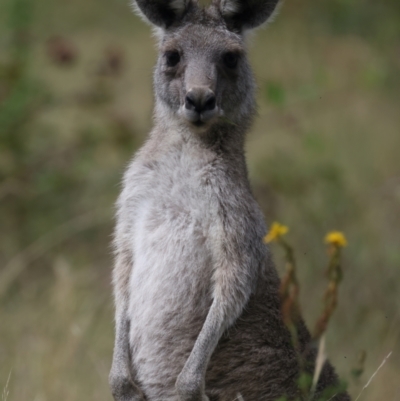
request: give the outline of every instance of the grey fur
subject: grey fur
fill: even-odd
[[[123,190],[119,198],[115,236],[116,261],[113,276],[116,310],[116,338],[110,382],[115,401],[199,401],[234,400],[240,391],[246,401],[274,400],[285,394],[291,399],[299,395],[296,380],[299,369],[289,334],[282,321],[278,292],[279,278],[262,239],[266,232],[262,214],[250,190],[244,153],[244,138],[255,111],[255,83],[247,60],[244,40],[239,31],[244,27],[253,27],[268,19],[276,3],[269,0],[248,2],[258,13],[247,13],[243,25],[232,24],[232,17],[238,22],[246,2],[237,0],[216,1],[207,9],[202,9],[192,1],[137,0],[137,5],[145,16],[163,30],[160,42],[160,53],[155,72],[155,110],[154,127],[148,140],[132,161],[124,177]],[[310,336],[304,324],[299,322],[299,338],[302,350],[312,369],[315,352],[308,347]],[[320,381],[319,390],[338,381],[332,369],[327,363]],[[335,396],[334,401],[348,401],[348,395]]]

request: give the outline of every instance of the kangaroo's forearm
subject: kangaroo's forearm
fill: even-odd
[[[136,383],[135,370],[132,365],[131,349],[130,344],[130,327],[131,323],[128,312],[129,298],[129,279],[133,265],[133,258],[130,252],[126,249],[119,249],[117,255],[113,276],[115,299],[116,318],[115,337],[115,341],[112,365],[109,380],[113,396],[116,401],[142,401],[146,399],[139,387]]]
[[[116,321],[116,333],[114,349],[112,366],[109,379],[111,388],[115,401],[141,401],[146,400],[138,385],[136,384],[135,371],[131,365],[131,359],[129,342],[130,322],[126,313],[126,310],[119,310]]]

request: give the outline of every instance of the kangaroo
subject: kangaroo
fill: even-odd
[[[263,239],[266,229],[261,211],[251,192],[244,153],[244,140],[255,113],[255,83],[246,54],[245,33],[270,20],[279,0],[215,0],[207,7],[202,7],[194,0],[136,0],[135,5],[138,12],[155,27],[159,42],[159,55],[154,75],[155,105],[154,126],[147,141],[133,159],[124,177],[122,192],[117,203],[117,219],[114,242],[116,258],[113,277],[116,311],[116,336],[110,383],[115,401],[233,401],[240,392],[245,401],[273,401],[284,395],[290,400],[302,396],[298,386],[299,364],[290,336],[281,316],[279,292],[280,280]],[[316,352],[308,347],[311,336],[301,321],[298,326],[299,343],[312,371]],[[337,376],[328,362],[324,367],[317,390],[317,395],[326,387],[337,383]],[[337,401],[350,400],[345,392],[331,399]]]

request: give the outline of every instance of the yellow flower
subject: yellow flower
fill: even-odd
[[[347,240],[345,236],[342,232],[337,231],[333,231],[331,232],[330,232],[326,235],[325,240],[326,243],[329,244],[339,247],[343,247],[347,246]]]
[[[289,231],[288,227],[281,224],[277,222],[274,222],[271,227],[269,232],[268,233],[264,238],[264,242],[267,243],[277,240],[284,235]]]

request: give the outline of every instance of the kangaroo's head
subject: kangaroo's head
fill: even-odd
[[[247,57],[244,36],[246,32],[259,26],[269,20],[280,0],[214,0],[210,6],[204,9],[194,0],[135,0],[137,10],[152,24],[157,28],[160,50],[155,75],[156,113],[192,127],[200,129],[219,124],[232,124],[247,127],[255,110],[254,89],[254,81]]]

